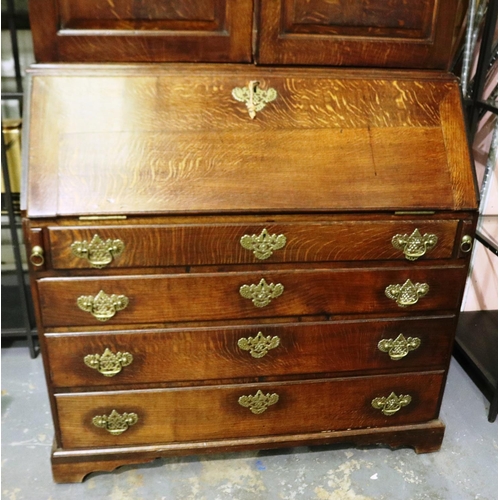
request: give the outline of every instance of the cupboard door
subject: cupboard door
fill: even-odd
[[[218,62],[247,62],[251,60],[252,0],[199,0],[195,2],[151,0],[121,0],[115,3],[104,0],[31,0],[30,11],[36,58],[38,62],[62,61],[67,62],[150,62],[193,61]]]
[[[264,64],[305,64],[324,65],[446,69],[449,65],[456,34],[455,29],[463,14],[463,0],[267,0],[260,3],[257,62]]]

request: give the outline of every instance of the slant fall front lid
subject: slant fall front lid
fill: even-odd
[[[219,67],[182,65],[74,66],[36,66],[32,71],[28,165],[29,184],[25,203],[28,217],[119,214],[318,212],[370,210],[465,210],[477,207],[458,87],[453,77],[435,73],[256,68],[233,65]]]

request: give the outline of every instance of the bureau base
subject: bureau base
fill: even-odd
[[[52,451],[52,469],[54,481],[58,483],[80,482],[91,472],[111,471],[123,465],[145,463],[161,457],[210,453],[225,453],[239,451],[321,445],[344,443],[357,446],[372,445],[386,445],[392,448],[413,447],[416,453],[426,453],[438,451],[441,447],[445,426],[440,420],[434,420],[423,424],[405,426],[313,433],[307,434],[275,436],[248,439],[232,439],[209,442],[198,442],[176,443],[165,445],[77,450],[64,450],[54,447]]]

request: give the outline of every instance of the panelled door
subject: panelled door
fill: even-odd
[[[411,68],[447,69],[456,35],[455,27],[463,12],[463,0],[261,0],[257,29],[259,34],[256,58],[259,64],[284,64]]]
[[[30,0],[30,11],[36,58],[38,62],[159,62],[163,61],[216,62],[251,62],[251,39],[253,0],[121,0],[112,2],[107,0]]]
[[[30,11],[36,58],[38,62],[253,62],[268,65],[316,65],[400,68],[445,69],[449,67],[458,33],[457,29],[464,14],[466,0],[156,0],[30,0]]]

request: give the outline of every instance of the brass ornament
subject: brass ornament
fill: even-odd
[[[241,237],[240,242],[242,247],[253,252],[257,259],[264,260],[270,257],[274,251],[283,248],[286,244],[287,240],[285,235],[281,234],[274,234],[270,235],[266,229],[263,229],[260,235],[252,234],[254,235],[245,235]]]
[[[78,307],[84,311],[89,312],[97,319],[100,321],[106,321],[112,318],[117,312],[126,308],[130,300],[125,295],[114,295],[116,294],[108,295],[102,289],[95,297],[90,295],[88,296],[82,296],[78,297],[77,302]]]
[[[268,103],[274,101],[277,96],[277,92],[274,88],[269,88],[265,90],[258,87],[260,82],[256,81],[250,81],[247,87],[235,87],[232,91],[233,98],[240,102],[245,103],[250,117],[254,119],[257,112],[261,111]]]
[[[255,358],[261,358],[265,356],[270,350],[275,348],[279,346],[280,342],[280,338],[277,336],[271,337],[270,335],[266,337],[259,331],[256,337],[240,338],[237,343],[238,347],[245,351],[250,351],[250,355]]]
[[[258,284],[244,285],[240,286],[240,295],[245,298],[251,299],[255,307],[265,307],[270,303],[272,299],[279,297],[284,292],[284,287],[281,283],[273,284],[274,283],[268,284],[263,277]]]
[[[413,284],[410,279],[407,279],[403,285],[390,285],[385,288],[385,295],[389,298],[396,301],[399,307],[405,307],[416,304],[420,298],[426,295],[429,290],[429,285],[425,283],[420,284],[420,283]]]
[[[397,249],[402,250],[407,260],[414,261],[436,246],[438,238],[435,234],[428,234],[426,233],[422,236],[418,229],[415,229],[410,236],[406,235],[396,234],[392,239],[392,245]]]
[[[85,240],[72,243],[71,248],[73,254],[77,257],[87,259],[93,268],[102,268],[112,262],[113,258],[121,255],[125,247],[124,243],[119,239],[112,240],[108,239],[104,241],[95,233],[90,243]]]
[[[411,337],[405,338],[403,334],[399,334],[395,339],[382,339],[378,344],[378,348],[380,351],[388,353],[391,359],[396,361],[401,359],[406,356],[409,352],[417,349],[421,345],[421,340],[417,337]]]
[[[252,413],[257,414],[261,414],[266,411],[268,407],[278,402],[279,396],[275,393],[271,394],[269,393],[265,394],[259,389],[254,396],[250,395],[246,396],[242,396],[238,399],[238,403],[245,408],[249,408]]]
[[[84,363],[89,367],[96,370],[103,375],[107,377],[112,377],[121,372],[122,368],[131,364],[133,360],[133,356],[127,352],[120,352],[114,353],[107,347],[102,355],[96,354],[89,354],[84,357]]]
[[[406,406],[410,403],[412,399],[410,395],[402,395],[398,396],[392,391],[388,397],[378,397],[372,400],[372,407],[378,410],[381,410],[383,414],[387,416],[391,416],[398,412],[401,408]]]
[[[126,431],[130,426],[135,425],[138,421],[138,417],[136,413],[124,413],[120,415],[116,410],[113,410],[110,415],[94,416],[92,422],[95,426],[106,430],[113,435],[119,435]]]

